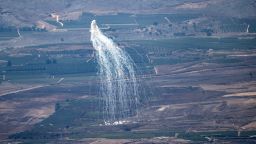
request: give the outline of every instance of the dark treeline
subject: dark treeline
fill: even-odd
[[[12,26],[5,26],[7,27],[3,26],[1,27],[0,25],[0,32],[16,32],[18,28],[20,32],[21,31],[31,31],[44,32],[47,30],[45,29],[37,28],[36,26],[26,27],[20,27],[20,28]]]

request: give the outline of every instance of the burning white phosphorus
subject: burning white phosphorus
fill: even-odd
[[[103,99],[103,117],[106,125],[114,125],[117,123],[122,122],[124,118],[137,114],[138,98],[139,98],[138,93],[138,89],[135,70],[135,65],[133,61],[127,53],[121,49],[109,38],[102,33],[98,27],[94,19],[91,23],[91,30],[90,28],[91,36],[91,41],[96,51],[97,58],[99,67],[99,74],[101,82],[100,87],[100,93]]]

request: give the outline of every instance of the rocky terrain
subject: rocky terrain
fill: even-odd
[[[105,14],[110,13],[131,13],[135,14],[144,13],[186,13],[201,13],[205,15],[222,17],[226,16],[238,18],[246,18],[255,17],[255,10],[256,4],[254,0],[241,1],[233,0],[168,0],[164,1],[154,0],[125,0],[121,1],[117,0],[111,0],[107,1],[101,0],[75,0],[71,1],[65,0],[58,1],[50,0],[43,0],[31,1],[27,0],[23,1],[11,0],[0,0],[1,6],[0,8],[1,18],[0,24],[6,26],[13,26],[17,27],[30,26],[35,24],[39,21],[44,21],[53,16],[51,14],[55,13],[60,16],[60,20],[72,19],[76,19],[83,13]]]

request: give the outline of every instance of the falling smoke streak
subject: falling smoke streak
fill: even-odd
[[[126,52],[121,49],[110,39],[103,34],[98,27],[94,19],[91,23],[91,30],[90,28],[91,36],[91,41],[96,51],[99,68],[99,74],[101,81],[100,89],[100,93],[103,99],[103,117],[106,125],[117,124],[121,124],[123,119],[128,117],[137,113],[138,97],[138,91],[137,82],[135,74],[135,65],[133,61]]]
[[[19,29],[18,27],[17,29],[17,33],[20,38],[21,36]]]
[[[249,26],[248,24],[246,31],[246,33],[249,33],[250,24]]]

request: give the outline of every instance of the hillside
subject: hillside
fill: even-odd
[[[60,15],[60,19],[64,19],[70,17],[70,15],[74,16],[86,12],[97,14],[116,13],[183,13],[200,13],[206,15],[212,15],[221,17],[225,16],[232,17],[245,18],[256,17],[256,4],[254,0],[239,1],[235,0],[167,0],[163,1],[153,0],[121,0],[123,1],[115,0],[72,0],[74,1],[64,0],[57,1],[51,0],[38,0],[34,1],[26,0],[21,1],[13,0],[1,0],[0,11],[0,26],[13,26],[20,27],[34,25],[38,21],[43,21],[49,18],[51,13],[55,13]]]

